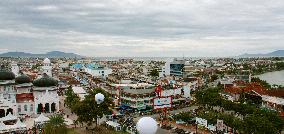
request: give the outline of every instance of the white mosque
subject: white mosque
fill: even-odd
[[[52,68],[50,60],[47,58],[45,58],[43,62],[43,68],[42,66],[43,73],[47,74],[48,76],[52,77]]]
[[[52,68],[50,60],[47,57],[43,62],[42,71],[43,69],[43,74],[33,81],[31,81],[30,77],[26,75],[19,71],[19,66],[15,63],[11,63],[12,72],[5,70],[1,67],[0,74],[0,119],[10,113],[16,116],[34,115],[32,114],[48,113],[59,112],[59,97],[57,93],[58,86],[57,88],[58,81],[52,78]]]

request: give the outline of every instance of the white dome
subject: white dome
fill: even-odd
[[[47,58],[45,58],[43,62],[45,64],[50,64],[51,63],[49,59]]]
[[[103,94],[99,93],[98,92],[95,96],[95,99],[98,104],[102,103],[103,102],[105,97],[104,96]]]
[[[140,119],[139,120],[137,123],[137,129],[140,134],[155,134],[157,130],[158,126],[157,127],[157,123],[153,118],[149,117],[144,117]]]

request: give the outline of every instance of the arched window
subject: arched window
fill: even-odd
[[[30,106],[30,110],[32,113],[33,109],[33,104],[31,104]]]
[[[21,112],[21,105],[18,105],[18,112]]]
[[[24,111],[29,111],[26,109],[28,109],[27,105],[25,103],[24,107]]]

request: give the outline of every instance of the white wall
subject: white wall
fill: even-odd
[[[49,76],[52,77],[52,66],[49,66],[45,65],[41,68],[43,69],[43,73],[45,73]]]
[[[17,64],[11,64],[12,68],[13,69],[11,69],[13,73],[17,76],[19,75],[19,68]]]
[[[94,69],[84,68],[85,72],[89,73],[90,74],[94,77],[106,77],[110,74],[112,73],[112,69],[97,69],[99,70]]]
[[[31,93],[31,87],[19,87],[21,88],[17,88],[17,94],[26,93]]]
[[[16,106],[18,114],[18,115],[23,114],[29,115],[29,116],[33,114],[34,112],[34,108],[35,106],[33,102],[25,102],[21,103],[17,103],[17,108]],[[25,104],[27,107],[26,111],[27,110],[26,112],[24,106],[25,108]],[[19,107],[21,107],[21,111],[19,111]]]
[[[159,72],[159,77],[164,77],[164,75],[167,76],[171,75],[170,74],[170,65],[171,61],[167,61],[163,67],[162,68],[161,72]]]
[[[59,97],[56,91],[49,91],[47,92],[48,91],[44,92],[35,94],[34,92],[34,98],[35,96],[34,102],[35,106],[34,108],[34,112],[37,113],[37,110],[38,104],[41,104],[39,103],[43,104],[43,108],[45,105],[45,103],[49,103],[49,109],[50,107],[49,111],[51,111],[51,104],[54,103],[56,104],[56,111],[54,112],[58,112],[59,110]]]

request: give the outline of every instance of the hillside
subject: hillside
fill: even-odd
[[[67,53],[59,51],[50,51],[52,52],[48,52],[44,54],[35,54],[23,52],[9,52],[1,54],[0,53],[0,57],[42,57],[57,58],[64,58],[62,57],[69,58],[80,58],[85,57],[77,54],[71,53]]]

